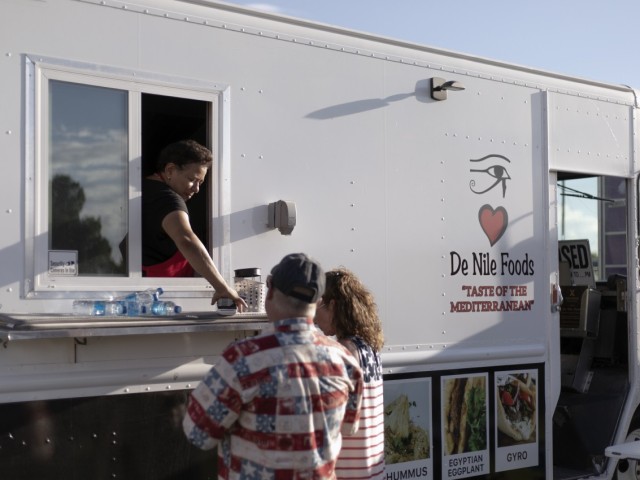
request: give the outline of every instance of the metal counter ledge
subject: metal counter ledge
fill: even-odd
[[[185,312],[178,315],[162,317],[156,316],[134,317],[118,316],[100,317],[60,314],[0,314],[0,341],[32,340],[45,338],[92,337],[182,333],[209,331],[233,331],[262,330],[268,321],[266,314],[250,312],[239,313],[229,316],[222,315],[213,310],[203,312]]]

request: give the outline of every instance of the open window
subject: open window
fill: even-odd
[[[28,123],[32,128],[34,150],[27,152],[28,175],[27,196],[33,207],[27,223],[26,238],[31,247],[26,265],[32,268],[33,287],[27,285],[26,296],[35,291],[40,296],[58,292],[113,291],[144,287],[161,281],[164,289],[187,292],[205,291],[211,287],[202,279],[146,279],[141,276],[141,178],[151,173],[159,151],[167,144],[184,139],[192,139],[212,149],[214,164],[199,192],[188,204],[192,228],[220,266],[225,235],[221,223],[224,193],[219,180],[228,160],[220,141],[219,100],[225,89],[163,78],[149,78],[137,73],[133,75],[90,66],[69,65],[51,60],[28,60],[28,77],[33,79],[28,97]]]
[[[164,146],[183,139],[191,139],[211,149],[210,134],[211,103],[205,101],[146,93],[142,93],[141,100],[141,175],[145,177],[153,173],[156,159]],[[208,172],[205,181],[202,185],[199,193],[187,202],[191,226],[195,233],[211,253],[210,223],[211,213],[211,172]],[[136,246],[129,244],[127,235],[118,247],[125,257],[129,249]]]
[[[627,232],[627,223],[626,182],[625,178],[606,176],[589,176],[564,173],[559,173],[558,178],[559,240],[587,239],[590,243],[594,278],[596,282],[605,281],[613,275],[627,276],[626,236]]]
[[[563,361],[563,385],[579,391],[588,391],[595,366],[617,364],[623,368],[626,361],[626,349],[621,347],[626,344],[626,308],[625,304],[627,264],[627,202],[626,179],[617,177],[589,176],[570,174],[558,174],[558,216],[560,285],[565,299],[560,311],[561,350]]]

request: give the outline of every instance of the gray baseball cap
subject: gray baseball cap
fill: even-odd
[[[313,303],[319,300],[324,291],[325,285],[325,275],[319,263],[302,252],[286,255],[271,271],[271,285],[276,288],[286,295],[293,297],[308,303]]]

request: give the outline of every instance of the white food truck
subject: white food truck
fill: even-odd
[[[236,269],[260,269],[262,280],[284,255],[303,250],[328,268],[344,266],[357,273],[376,296],[386,336],[383,350],[387,479],[510,479],[639,478],[640,458],[638,271],[638,99],[633,89],[245,9],[209,0],[3,0],[0,4],[0,153],[2,160],[0,259],[0,478],[5,479],[203,479],[216,477],[215,454],[190,447],[180,429],[187,396],[230,341],[259,333],[268,322],[261,310],[223,317],[210,304],[212,289],[202,278],[147,278],[141,274],[141,181],[162,146],[188,137],[210,147],[216,159],[199,194],[189,204],[191,222],[227,280],[233,283]],[[74,299],[105,300],[159,286],[184,312],[173,316],[86,316],[73,313]]]

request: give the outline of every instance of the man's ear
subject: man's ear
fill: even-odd
[[[274,288],[268,288],[267,291],[265,299],[267,299],[272,300],[274,295]]]
[[[164,170],[165,175],[169,176],[170,177],[177,169],[177,165],[174,163],[170,162],[165,165]]]

